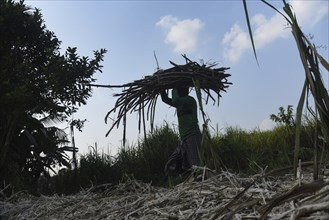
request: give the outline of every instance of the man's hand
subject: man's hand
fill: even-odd
[[[161,96],[167,96],[166,90],[163,90],[160,92]]]
[[[171,106],[173,106],[172,101],[173,100],[169,98],[165,90],[164,90],[160,92],[161,98],[163,102]]]

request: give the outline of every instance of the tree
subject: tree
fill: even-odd
[[[288,127],[295,127],[295,122],[293,112],[293,107],[292,105],[288,105],[287,107],[287,111],[286,113],[284,107],[281,106],[279,109],[279,113],[277,115],[273,114],[270,115],[270,119],[274,121],[275,122],[282,124]]]
[[[66,134],[55,126],[45,127],[52,122],[66,122],[72,114],[76,112],[79,106],[84,105],[93,92],[88,84],[95,81],[94,73],[101,72],[102,67],[100,64],[107,50],[94,51],[94,57],[91,59],[85,56],[81,57],[77,55],[77,49],[69,47],[64,54],[60,54],[60,42],[53,32],[47,30],[39,10],[30,8],[24,4],[24,1],[16,2],[12,0],[0,1],[0,110],[0,175],[5,179],[8,167],[35,173],[35,179],[44,171],[45,166],[50,168],[55,164],[67,164],[68,157],[64,153],[68,150],[76,150],[66,146],[67,142]]]

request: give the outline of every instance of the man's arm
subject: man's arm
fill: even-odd
[[[172,101],[173,100],[169,98],[165,90],[164,90],[160,93],[162,101],[167,104],[174,107]]]
[[[179,96],[177,88],[173,88],[172,93],[172,101],[173,105],[177,106],[178,102],[179,102],[180,96]]]

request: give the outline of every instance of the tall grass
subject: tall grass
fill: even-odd
[[[49,190],[54,192],[68,194],[77,192],[83,188],[88,188],[92,186],[106,183],[110,183],[117,184],[120,176],[120,171],[114,167],[115,161],[114,157],[104,153],[99,153],[97,150],[97,143],[95,143],[95,147],[90,146],[90,151],[86,154],[80,156],[78,166],[76,170],[70,170],[66,169],[60,170],[58,174],[52,178],[51,182],[53,189]]]
[[[67,171],[56,176],[57,180],[57,192],[66,193],[71,193],[83,188],[98,184],[107,183],[117,184],[127,176],[136,178],[145,182],[152,182],[153,185],[168,186],[168,180],[165,176],[163,170],[165,163],[179,142],[179,137],[177,132],[171,128],[167,123],[162,126],[155,128],[153,132],[148,134],[145,139],[140,140],[137,145],[122,147],[119,152],[115,157],[99,153],[94,149],[80,158],[77,171]],[[227,127],[222,133],[218,133],[212,136],[210,141],[212,145],[212,149],[208,148],[203,149],[205,157],[202,164],[212,169],[219,167],[236,172],[248,174],[253,173],[258,173],[260,168],[269,170],[277,168],[293,165],[295,129],[292,127],[284,125],[279,125],[273,129],[268,131],[261,131],[257,129],[249,131],[244,130],[238,127]],[[301,157],[302,161],[310,161],[313,156],[314,126],[316,124],[309,121],[302,127],[301,134]],[[328,159],[327,149],[323,158]]]
[[[223,168],[229,169],[237,172],[252,173],[259,172],[259,168],[267,168],[268,170],[291,165],[293,164],[294,146],[294,142],[295,132],[293,128],[282,125],[280,125],[269,131],[261,131],[257,129],[250,131],[243,130],[237,127],[227,127],[224,133],[216,135],[213,139],[219,155],[224,166]],[[303,152],[301,156],[301,161],[308,161],[312,159],[313,155],[312,135],[313,129],[308,125],[303,127],[302,132],[302,144],[301,148]]]
[[[117,154],[116,166],[120,168],[124,173],[135,176],[134,177],[144,181],[151,182],[151,181],[156,184],[162,184],[164,180],[164,167],[167,160],[172,152],[179,143],[179,138],[178,134],[166,123],[161,127],[156,127],[152,132],[148,134],[146,138],[138,142],[137,146],[132,146],[126,149],[127,148],[122,147],[118,155]]]

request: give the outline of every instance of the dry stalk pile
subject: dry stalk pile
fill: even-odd
[[[226,171],[214,176],[207,176],[207,171],[199,170],[195,176],[182,183],[171,188],[164,188],[154,187],[149,184],[140,182],[134,179],[130,179],[116,186],[100,187],[95,187],[72,196],[45,196],[37,197],[26,194],[17,194],[0,202],[0,219],[107,219],[111,220],[124,219],[173,219],[177,220],[190,219],[194,220],[199,219],[231,219],[235,220],[246,219],[274,219],[294,220],[307,219],[316,219],[325,220],[329,219],[329,182],[328,169],[322,181],[312,181],[312,174],[306,172],[300,186],[292,175],[265,177],[260,174],[248,177],[243,177]]]
[[[142,79],[133,81],[133,82],[121,85],[90,85],[92,86],[110,88],[124,88],[121,93],[115,94],[114,97],[118,97],[114,107],[108,112],[105,118],[106,124],[110,114],[116,112],[118,109],[116,120],[115,118],[112,126],[107,133],[106,136],[111,132],[114,127],[118,127],[122,121],[124,128],[124,141],[125,139],[126,117],[127,113],[137,112],[139,118],[138,127],[140,132],[141,128],[142,122],[145,130],[145,113],[147,120],[150,120],[151,129],[153,128],[153,124],[155,113],[156,101],[161,91],[180,86],[197,87],[206,95],[206,104],[210,98],[216,104],[216,94],[218,103],[221,96],[220,92],[226,92],[226,89],[231,83],[226,79],[231,75],[224,72],[230,68],[224,67],[216,68],[216,64],[204,65],[206,64],[201,65],[188,59],[184,54],[183,56],[186,61],[186,65],[178,65],[170,61],[173,67],[165,70],[159,70],[152,75],[146,76]]]

